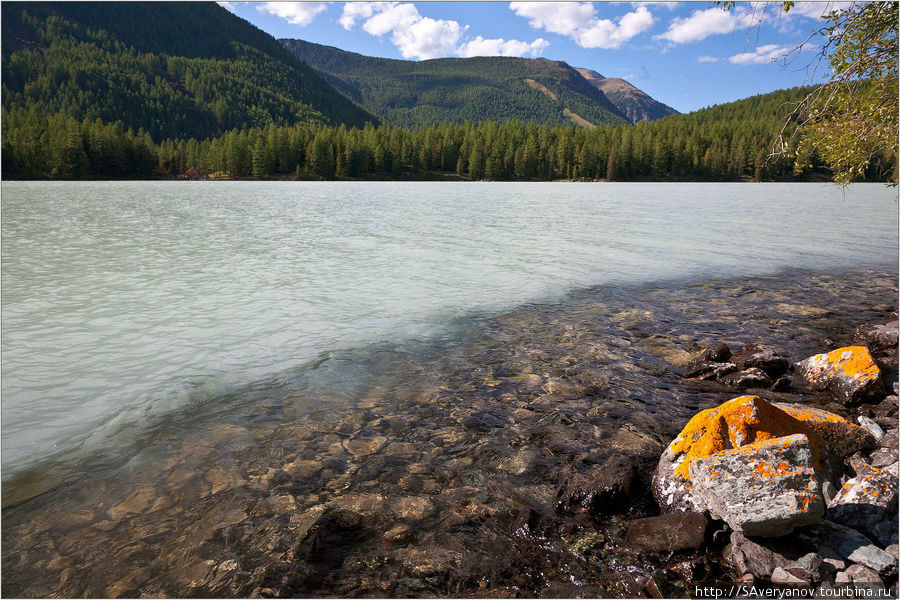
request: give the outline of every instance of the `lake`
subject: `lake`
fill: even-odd
[[[214,182],[2,183],[2,463],[5,557],[19,551],[18,543],[41,533],[34,528],[82,515],[70,523],[86,572],[65,584],[4,561],[5,593],[100,595],[149,589],[183,596],[183,588],[148,588],[148,580],[193,581],[162,566],[137,583],[96,572],[108,557],[96,550],[128,543],[118,524],[133,515],[158,543],[203,547],[207,529],[230,524],[235,494],[272,496],[272,467],[288,464],[316,479],[290,489],[290,506],[357,501],[363,496],[418,498],[505,481],[515,496],[545,493],[555,465],[534,458],[560,428],[590,414],[601,446],[655,456],[696,408],[721,396],[679,384],[677,365],[701,340],[719,335],[740,342],[776,340],[795,360],[815,351],[828,326],[823,320],[876,318],[895,305],[898,246],[896,190],[881,185],[745,184]],[[437,521],[452,502],[411,501],[393,510]],[[564,406],[535,417],[547,394],[570,398]],[[219,511],[206,524],[188,505]],[[171,564],[194,564],[171,549]],[[525,395],[529,405],[510,407],[511,398]],[[138,556],[122,549],[122,566]]]

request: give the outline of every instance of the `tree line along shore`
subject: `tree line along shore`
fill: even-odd
[[[588,129],[515,122],[451,123],[408,130],[384,124],[364,127],[328,126],[316,123],[260,127],[229,131],[218,137],[155,140],[147,132],[87,118],[80,121],[62,112],[49,116],[23,109],[3,110],[2,170],[4,179],[234,178],[249,179],[400,179],[449,176],[475,180],[540,180],[573,179],[625,181],[635,180],[768,181],[794,177],[800,180],[822,180],[826,168],[814,153],[800,161],[788,155],[770,156],[773,145],[793,105],[807,94],[806,88],[794,88],[637,125],[603,125]],[[893,157],[885,156],[870,163],[865,180],[886,182],[893,174]]]

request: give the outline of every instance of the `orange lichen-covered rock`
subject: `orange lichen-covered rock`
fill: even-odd
[[[797,434],[760,441],[692,460],[689,469],[695,497],[702,501],[713,517],[726,521],[734,530],[750,536],[776,537],[791,532],[794,528],[817,523],[823,516],[825,509],[820,480],[816,472],[809,440],[806,435]]]
[[[880,371],[867,348],[863,346],[847,346],[827,353],[815,355],[796,364],[798,373],[816,390],[828,390],[846,404],[853,404],[868,400],[878,400],[885,396],[885,392]]]
[[[838,415],[824,410],[802,405],[783,403],[774,403],[774,405],[796,419],[803,422],[829,446],[829,455],[841,459],[857,452],[872,449],[877,446],[877,441],[870,432]]]
[[[679,435],[670,445],[666,452],[685,455],[686,459],[675,470],[676,474],[684,479],[689,479],[689,464],[694,458],[707,456],[713,453],[757,442],[799,433],[808,435],[811,443],[817,450],[821,450],[821,440],[811,431],[809,427],[767,401],[756,396],[741,396],[714,408],[700,412],[691,419]]]
[[[820,463],[825,453],[825,444],[818,434],[807,424],[763,399],[756,396],[741,396],[714,408],[702,411],[691,419],[676,439],[671,442],[661,457],[652,485],[654,495],[663,510],[697,510],[702,512],[705,508],[702,501],[695,501],[689,470],[694,460],[750,444],[796,434],[806,435],[811,451],[811,458],[816,469],[820,469]]]

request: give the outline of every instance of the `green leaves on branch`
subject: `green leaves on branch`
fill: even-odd
[[[793,157],[796,172],[802,172],[818,159],[824,161],[832,171],[834,182],[844,185],[866,177],[880,179],[889,177],[897,183],[898,132],[898,2],[892,1],[858,2],[823,15],[824,25],[811,36],[821,40],[815,65],[825,60],[830,68],[830,75],[824,84],[815,88],[799,103],[784,124],[774,154]],[[795,2],[781,2],[783,13],[789,13]],[[722,9],[731,10],[735,2],[716,2]]]

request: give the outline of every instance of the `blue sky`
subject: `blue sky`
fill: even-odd
[[[781,14],[779,2],[738,3],[728,12],[708,2],[222,2],[218,3],[276,38],[295,38],[333,46],[366,55],[408,60],[481,55],[509,55],[563,60],[572,66],[592,69],[607,77],[622,77],[659,100],[683,112],[809,82],[818,75],[807,67],[816,54],[815,39],[809,40],[810,33],[822,25],[821,14],[848,3],[834,2],[798,2],[788,14]],[[804,42],[804,50],[789,54]]]

